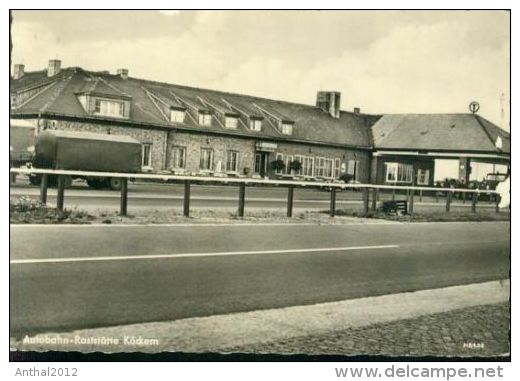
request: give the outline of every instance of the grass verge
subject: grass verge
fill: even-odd
[[[286,208],[246,208],[245,217],[238,217],[236,208],[229,207],[207,208],[192,208],[188,218],[184,217],[181,208],[141,209],[134,211],[130,210],[130,215],[125,217],[119,216],[118,211],[94,210],[88,212],[76,209],[66,209],[61,211],[43,204],[36,200],[28,197],[10,197],[10,223],[15,224],[177,224],[188,223],[192,224],[217,223],[304,223],[319,224],[379,223],[384,220],[390,222],[441,222],[464,221],[510,221],[510,211],[501,211],[496,214],[494,208],[482,208],[475,213],[468,210],[452,210],[449,214],[438,208],[419,207],[413,218],[409,215],[400,216],[392,215],[387,215],[380,211],[371,211],[365,214],[358,209],[337,209],[335,218],[329,217],[329,210],[310,210],[302,208],[294,208],[292,218],[286,216]]]

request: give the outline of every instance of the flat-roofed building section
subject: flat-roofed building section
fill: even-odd
[[[477,114],[396,114],[382,116],[372,127],[374,147],[371,176],[372,182],[377,183],[409,185],[413,183],[420,185],[434,185],[435,159],[449,159],[458,161],[458,178],[454,180],[463,185],[468,185],[471,172],[471,163],[486,163],[510,166],[510,134]]]

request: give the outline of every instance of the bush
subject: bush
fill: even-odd
[[[37,212],[46,211],[48,207],[37,200],[34,200],[29,197],[25,196],[19,197],[11,197],[9,207],[10,205],[10,213],[20,213]]]
[[[59,211],[54,208],[50,208],[46,205],[38,201],[26,196],[20,197],[11,197],[9,206],[11,223],[89,223],[88,221],[93,219],[93,217],[84,211],[68,210]]]

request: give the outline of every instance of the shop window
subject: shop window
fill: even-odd
[[[409,164],[395,163],[385,163],[386,169],[386,182],[395,183],[412,183],[413,173],[413,166]]]
[[[314,159],[313,157],[305,156],[302,160],[302,169],[301,171],[304,176],[306,176],[310,177],[314,175],[313,166],[314,168]]]

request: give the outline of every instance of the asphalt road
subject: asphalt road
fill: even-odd
[[[179,184],[131,183],[129,187],[129,211],[144,209],[171,208],[179,208],[183,206],[184,186]],[[86,210],[100,210],[115,211],[119,210],[119,192],[107,190],[94,190],[88,187],[81,181],[75,181],[72,187],[65,191],[65,207]],[[236,207],[238,202],[238,186],[221,186],[191,185],[191,207],[203,207],[214,208],[223,207]],[[287,202],[287,189],[278,187],[251,187],[246,187],[246,208],[284,208]],[[294,190],[294,207],[310,209],[328,209],[330,201],[330,192],[313,189],[299,189]],[[362,193],[358,191],[337,192],[336,202],[338,208],[362,208]],[[39,197],[39,188],[29,184],[21,177],[11,188],[11,195]],[[417,194],[415,200],[419,212],[421,207],[443,210],[445,206],[445,198],[440,198],[438,204],[433,197],[424,196],[421,203]],[[460,200],[453,199],[452,210],[469,210],[472,202],[468,201],[464,204]],[[51,188],[48,192],[48,201],[50,205],[55,204],[56,189]],[[479,202],[479,208],[492,208],[495,206],[487,201]],[[391,199],[391,193],[382,193],[379,199],[384,200]],[[398,194],[395,198],[405,200],[406,194]]]
[[[509,223],[490,223],[476,223],[312,225],[126,226],[78,226],[58,227],[16,226],[10,230],[10,331],[12,336],[20,337],[24,334],[173,319],[308,304],[509,278]]]

